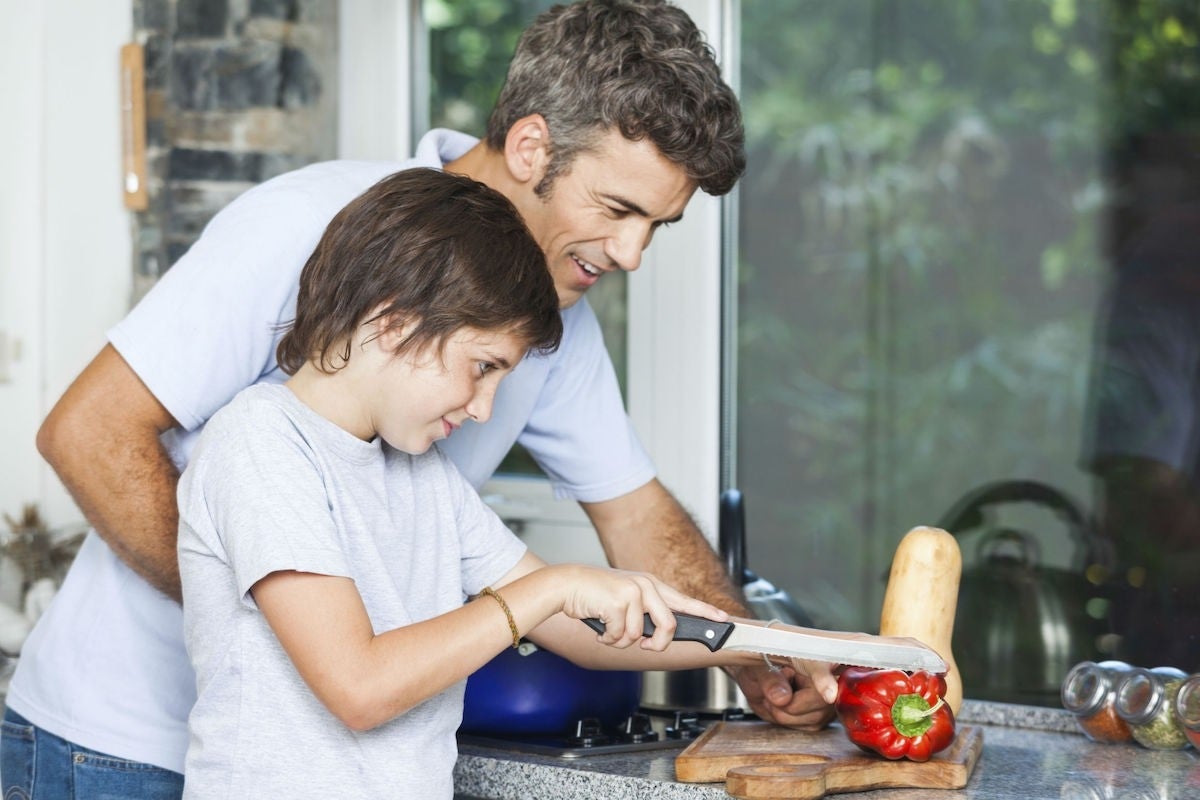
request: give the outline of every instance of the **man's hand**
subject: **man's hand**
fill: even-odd
[[[780,667],[777,671],[769,669],[764,665],[749,667],[734,667],[726,669],[738,684],[755,714],[764,720],[796,729],[814,731],[823,728],[833,720],[835,712],[832,704],[836,696],[827,699],[818,692],[809,676],[790,667]]]

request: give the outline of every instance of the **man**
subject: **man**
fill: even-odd
[[[334,213],[373,183],[402,167],[431,166],[470,176],[503,193],[515,204],[544,252],[563,308],[564,341],[553,357],[525,359],[498,394],[487,426],[465,425],[443,449],[474,486],[481,486],[517,439],[533,454],[560,494],[579,501],[596,528],[613,565],[656,573],[682,590],[744,615],[719,562],[685,511],[661,484],[632,430],[585,291],[610,272],[636,270],[656,228],[679,218],[696,188],[718,195],[729,191],[744,169],[743,134],[737,102],[690,18],[661,0],[588,0],[543,14],[522,37],[483,142],[445,130],[428,133],[406,164],[330,162],[286,174],[248,192],[215,217],[198,242],[109,336],[110,342],[61,398],[39,431],[38,444],[94,527],[53,607],[28,640],[10,690],[7,721],[39,742],[38,756],[56,746],[71,755],[77,793],[84,772],[102,788],[140,797],[176,797],[187,743],[186,716],[196,693],[182,638],[176,546],[176,482],[193,440],[209,416],[247,385],[285,379],[273,358],[280,328],[294,314],[298,274]],[[757,714],[784,724],[815,727],[829,721],[830,708],[807,684],[794,686],[765,667],[744,669],[736,676]]]

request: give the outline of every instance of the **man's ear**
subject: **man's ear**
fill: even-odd
[[[519,120],[510,127],[505,140],[505,161],[512,178],[521,183],[536,183],[540,181],[545,172],[549,159],[550,136],[547,124],[541,114],[531,114]]]

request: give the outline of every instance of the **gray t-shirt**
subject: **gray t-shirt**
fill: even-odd
[[[358,733],[347,728],[323,706],[300,677],[248,593],[253,584],[273,571],[292,570],[353,578],[377,634],[448,612],[514,567],[526,550],[437,449],[416,457],[395,450],[378,440],[365,443],[302,404],[285,385],[256,385],[245,390],[211,419],[179,484],[180,529],[179,546],[186,646],[197,675],[198,698],[189,718],[185,798],[311,798],[452,797],[452,770],[456,757],[455,732],[461,720],[463,688],[461,683],[374,730]]]

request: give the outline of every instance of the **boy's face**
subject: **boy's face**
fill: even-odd
[[[501,379],[513,369],[525,355],[526,345],[511,333],[462,328],[447,337],[440,355],[435,346],[394,357],[382,368],[371,403],[374,429],[392,447],[411,454],[422,454],[436,441],[447,437],[468,418],[483,423],[490,417],[494,396]]]
[[[666,159],[648,139],[632,143],[615,130],[601,137],[594,149],[578,154],[565,174],[560,174],[553,182],[547,197],[539,197],[530,190],[519,206],[526,223],[546,255],[562,308],[570,307],[605,274],[619,270],[632,271],[640,267],[641,255],[659,226],[678,220],[697,186],[681,167]]]

